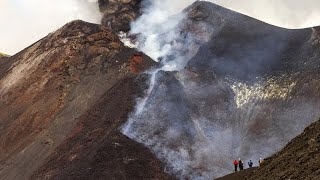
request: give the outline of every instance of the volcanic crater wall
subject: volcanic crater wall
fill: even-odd
[[[145,98],[139,99],[136,112],[131,115],[122,132],[129,137],[147,146],[163,161],[167,163],[167,171],[181,178],[212,178],[229,173],[232,168],[232,160],[240,157],[245,160],[251,159],[256,161],[261,157],[266,157],[277,151],[298,134],[308,125],[320,116],[319,77],[319,49],[315,41],[315,31],[311,29],[291,30],[276,27],[207,2],[199,1],[186,8],[180,15],[168,16],[167,24],[162,22],[156,22],[150,27],[157,27],[161,24],[161,28],[153,28],[146,30],[142,26],[152,21],[145,16],[132,24],[132,33],[138,34],[139,48],[164,66],[152,72],[152,78]],[[148,16],[154,17],[152,13]]]

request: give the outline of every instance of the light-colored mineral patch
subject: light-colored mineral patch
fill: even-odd
[[[283,100],[287,98],[294,87],[295,87],[296,83],[293,79],[292,76],[283,75],[279,77],[273,77],[267,78],[266,82],[262,80],[257,82],[253,84],[248,84],[245,82],[234,82],[230,84],[231,89],[232,89],[235,94],[235,97],[234,97],[237,107],[240,108],[244,107],[246,104],[261,100],[274,100],[276,99]]]

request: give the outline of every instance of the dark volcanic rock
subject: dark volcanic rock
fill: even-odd
[[[194,16],[207,15],[204,17],[213,16],[215,20],[214,26],[215,28],[215,37],[210,40],[206,45],[201,48],[196,56],[189,61],[189,66],[200,70],[202,68],[208,69],[209,68],[219,74],[226,76],[230,76],[247,80],[259,76],[263,76],[267,74],[273,74],[277,71],[289,71],[298,66],[296,63],[301,60],[301,58],[307,59],[303,48],[310,48],[309,41],[312,36],[312,29],[291,30],[273,26],[247,16],[243,15],[208,2],[201,2],[199,1],[190,6],[189,11],[193,12]],[[319,68],[319,61],[316,67]]]
[[[114,32],[118,32],[122,31],[127,32],[130,30],[130,23],[134,21],[140,14],[140,5],[142,0],[98,0],[99,4],[100,10],[103,14],[102,25],[109,27]]]
[[[8,71],[10,66],[11,66],[14,61],[9,59],[8,56],[2,54],[2,56],[0,53],[0,77],[1,79],[3,75]]]
[[[96,169],[94,177],[100,178],[107,172],[113,172],[110,176],[146,178],[165,177],[161,164],[150,152],[141,145],[130,140],[119,133],[118,128],[127,118],[127,114],[131,111],[137,96],[143,91],[145,78],[136,79],[140,72],[155,65],[151,59],[135,50],[124,47],[116,35],[105,27],[79,21],[75,21],[70,23],[17,54],[1,62],[0,81],[0,175],[1,179],[27,179],[37,170],[35,177],[42,178],[54,178],[51,173],[60,179],[71,177],[82,177],[89,178],[92,174],[89,169]],[[49,169],[55,167],[51,162],[61,165],[57,171],[53,172]],[[120,153],[116,155],[118,147],[115,143],[121,144]],[[80,170],[75,174],[69,174],[69,170]],[[103,165],[97,159],[110,162]],[[76,157],[82,157],[81,162],[75,161]],[[70,161],[67,169],[63,163]],[[149,169],[148,174],[142,173],[145,169]],[[139,61],[132,60],[134,55]],[[59,152],[58,157],[54,156]],[[89,143],[94,140],[94,144]]]
[[[267,142],[269,138],[279,137],[272,150],[287,142],[301,131],[307,125],[320,115],[320,97],[318,92],[320,88],[320,59],[320,50],[317,43],[319,39],[318,28],[313,28],[297,30],[289,30],[273,26],[207,2],[196,2],[188,8],[195,17],[206,17],[215,16],[217,30],[207,44],[201,47],[197,54],[188,62],[187,68],[200,75],[204,72],[211,72],[221,83],[214,83],[224,89],[229,85],[234,93],[224,97],[216,93],[211,94],[206,98],[217,99],[224,99],[230,103],[230,108],[234,107],[230,98],[234,98],[237,108],[228,112],[229,116],[224,117],[225,121],[231,121],[235,118],[237,122],[234,130],[239,132],[244,138],[241,152],[242,156],[248,156],[257,150],[250,150],[249,146],[256,143],[258,136],[260,141]],[[215,106],[221,107],[226,105],[222,102],[216,101]],[[203,79],[209,79],[204,77],[199,82],[204,85],[209,84]],[[209,119],[219,119],[218,115]],[[235,141],[242,141],[240,138]]]

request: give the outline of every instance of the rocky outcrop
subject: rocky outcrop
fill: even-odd
[[[117,33],[121,31],[126,32],[130,31],[130,23],[132,22],[140,16],[140,7],[142,0],[100,0],[98,1],[99,3],[100,11],[103,13],[102,24],[103,25],[112,29],[112,31]]]
[[[143,82],[149,77],[145,76],[138,78],[141,72],[155,65],[153,61],[143,54],[123,46],[118,37],[105,27],[79,21],[75,21],[68,24],[17,54],[6,59],[1,66],[0,79],[0,175],[1,179],[27,179],[36,171],[35,177],[39,178],[64,179],[80,177],[89,178],[91,174],[89,169],[96,169],[95,178],[104,177],[104,173],[111,171],[115,174],[109,176],[146,178],[167,177],[164,173],[160,162],[144,147],[120,134],[118,129],[127,118],[128,114],[133,108],[137,96],[142,92],[145,87]],[[110,164],[98,165],[103,157],[109,159]],[[130,59],[138,54],[139,63],[132,63]],[[81,177],[71,170],[80,170]],[[138,173],[143,171],[149,169],[148,174]],[[69,163],[67,168],[62,164]],[[108,154],[113,154],[111,159]],[[93,150],[95,155],[91,157]],[[62,166],[54,166],[53,163]],[[117,170],[113,169],[117,165]],[[84,169],[88,170],[85,174]]]

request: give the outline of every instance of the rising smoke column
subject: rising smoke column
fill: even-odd
[[[151,3],[151,8],[145,10],[145,14],[132,25],[132,34],[138,34],[139,49],[144,52],[155,60],[162,64],[161,68],[149,73],[151,74],[149,89],[145,98],[138,101],[136,109],[132,114],[127,123],[123,127],[122,132],[129,137],[148,146],[159,158],[167,163],[167,171],[181,177],[200,178],[210,178],[218,174],[221,169],[221,165],[214,165],[212,159],[215,162],[223,162],[225,157],[218,154],[213,154],[212,149],[223,151],[227,151],[232,148],[224,143],[220,138],[225,133],[230,135],[230,130],[220,130],[217,126],[216,128],[204,129],[204,127],[212,123],[206,119],[195,117],[197,113],[192,106],[187,97],[187,90],[173,73],[183,69],[191,58],[197,53],[199,48],[217,34],[218,34],[224,24],[221,18],[214,11],[214,9],[198,9],[188,8],[178,14],[174,14],[176,9],[166,9],[170,6],[169,0],[161,3],[157,2]],[[214,145],[209,141],[215,141]],[[202,11],[211,12],[207,14]],[[179,76],[183,77],[183,72]]]

